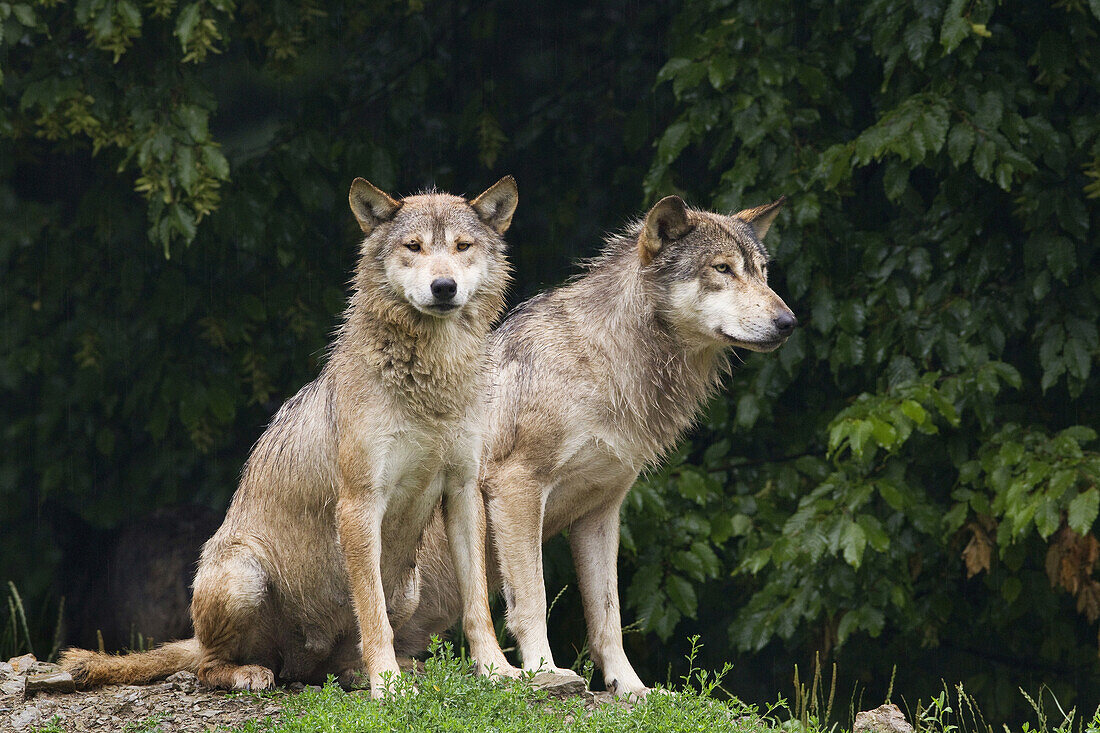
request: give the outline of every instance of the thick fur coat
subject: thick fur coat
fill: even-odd
[[[657,203],[645,218],[611,239],[582,275],[563,287],[537,296],[518,307],[491,336],[492,377],[488,399],[490,415],[480,487],[487,507],[495,561],[489,562],[493,582],[503,584],[510,630],[515,635],[525,669],[556,669],[547,638],[541,543],[567,527],[585,611],[590,649],[609,689],[626,696],[648,693],[623,651],[616,568],[620,504],[641,470],[658,462],[692,424],[700,407],[719,384],[731,345],[764,352],[781,346],[797,323],[792,313],[767,284],[767,254],[762,241],[783,200],[731,216],[689,209],[678,197],[669,197]],[[418,563],[422,582],[420,606],[398,636],[398,647],[411,651],[422,645],[429,634],[443,632],[455,617],[454,576],[440,523],[432,525]]]
[[[196,638],[168,644],[147,653],[112,657],[82,650],[67,650],[61,661],[80,685],[146,682],[186,668],[211,687],[262,690],[278,679],[321,683],[329,674],[348,675],[366,669],[374,695],[382,694],[386,676],[399,674],[392,638],[417,605],[419,582],[415,561],[423,530],[442,499],[441,521],[457,574],[457,594],[472,652],[482,669],[514,674],[500,650],[489,615],[485,580],[484,509],[476,486],[484,425],[487,333],[501,311],[509,273],[503,238],[518,200],[514,181],[506,177],[473,201],[434,192],[397,201],[361,179],[355,180],[348,200],[365,235],[348,308],[322,373],[283,405],[253,449],[222,526],[204,546],[194,584],[192,614]]]

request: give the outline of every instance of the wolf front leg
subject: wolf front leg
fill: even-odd
[[[492,473],[483,479],[482,487],[503,584],[508,616],[508,627],[517,642],[524,670],[553,672],[573,676],[572,670],[557,668],[548,641],[546,595],[542,561],[543,514],[544,508],[540,484],[531,477],[521,462],[505,462],[492,467]]]
[[[623,645],[617,578],[617,556],[619,541],[620,500],[615,502],[582,518],[572,525],[569,538],[579,583],[593,658],[602,671],[607,689],[618,696],[643,698],[650,690],[639,678],[626,656]]]
[[[471,653],[481,674],[497,674],[514,677],[519,675],[519,671],[510,665],[500,648],[494,630],[488,604],[485,537],[486,523],[484,504],[477,486],[476,470],[448,473],[445,478],[443,509],[445,527],[463,606],[463,629],[471,647]]]
[[[339,537],[346,563],[353,602],[360,632],[363,658],[369,677],[372,699],[384,696],[386,689],[385,674],[389,673],[391,686],[400,674],[393,646],[393,632],[388,618],[381,576],[381,527],[384,505],[382,499],[368,491],[352,496],[340,497],[337,506]]]

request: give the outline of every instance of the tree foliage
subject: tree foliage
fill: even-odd
[[[963,654],[1052,669],[1063,703],[1085,679],[1096,680],[1100,585],[1094,577],[1100,455],[1096,450],[1097,389],[1090,375],[1098,353],[1097,175],[1100,158],[1100,6],[1069,2],[1050,5],[953,0],[781,3],[715,0],[687,7],[675,20],[671,56],[656,79],[674,94],[676,115],[660,135],[645,186],[650,197],[674,191],[724,210],[755,205],[788,193],[790,210],[773,228],[780,287],[804,325],[778,353],[748,360],[732,376],[729,398],[714,402],[705,429],[632,498],[628,522],[636,566],[627,601],[666,639],[683,616],[695,616],[709,588],[739,589],[746,601],[730,609],[729,639],[739,650],[760,650],[776,639],[826,650],[860,644],[847,658],[867,661],[869,647],[886,662],[867,676],[887,676],[893,662]],[[978,674],[967,688],[991,695],[991,676]]]
[[[469,3],[182,0],[0,1],[0,246],[4,457],[0,464],[0,522],[35,530],[0,535],[0,572],[41,598],[60,557],[62,515],[108,528],[153,506],[182,500],[224,506],[249,446],[281,401],[314,375],[341,306],[355,236],[343,193],[355,174],[396,192],[434,184],[449,190],[477,191],[507,171],[518,176],[522,200],[511,239],[521,295],[562,280],[568,260],[594,252],[600,235],[663,194],[679,192],[698,205],[733,211],[788,195],[790,202],[769,235],[774,285],[803,324],[773,355],[744,355],[692,438],[630,494],[624,516],[622,576],[626,606],[646,631],[669,642],[700,626],[714,657],[832,654],[868,685],[887,679],[898,662],[900,685],[959,678],[997,714],[1023,683],[1050,681],[1064,704],[1100,688],[1096,634],[1100,615],[1095,361],[1100,347],[1096,231],[1100,177],[1100,6],[1093,2],[704,0],[625,9],[581,3]],[[638,643],[633,654],[659,676],[669,656]]]

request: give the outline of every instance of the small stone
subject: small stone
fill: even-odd
[[[9,720],[13,728],[17,731],[26,729],[40,721],[41,717],[40,711],[36,708],[32,706],[24,709],[12,715]]]
[[[123,692],[119,694],[118,698],[121,703],[128,704],[132,704],[139,699],[145,694],[145,689],[142,687],[133,687],[132,686],[122,688]]]
[[[861,712],[856,715],[852,733],[913,733],[913,727],[909,724],[904,715],[895,704],[885,704],[873,710]]]
[[[15,674],[15,671],[11,664],[7,662],[0,662],[0,677],[11,676]]]
[[[19,673],[26,674],[29,667],[38,661],[32,654],[27,654],[9,659],[7,664],[10,665],[14,672]]]
[[[618,702],[618,700],[612,692],[606,691],[600,691],[593,693],[593,701],[594,706],[599,706]]]
[[[10,679],[0,682],[0,694],[7,695],[23,695],[25,683],[23,678],[17,677],[16,678]]]
[[[578,675],[561,674],[550,672],[542,672],[535,674],[531,681],[532,686],[545,691],[552,697],[563,698],[586,694],[587,688],[584,679]]]
[[[32,674],[26,678],[25,694],[29,696],[38,692],[75,692],[75,683],[70,673],[65,671],[57,671],[43,674]]]
[[[180,671],[176,672],[166,678],[166,682],[197,682],[197,676],[192,672],[185,670]]]
[[[175,673],[166,678],[167,689],[179,691],[186,693],[193,693],[196,689],[198,684],[196,675],[188,671],[183,670]]]

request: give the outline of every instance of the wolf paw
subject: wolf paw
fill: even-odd
[[[632,703],[638,703],[643,701],[651,694],[672,694],[667,690],[661,689],[655,690],[646,686],[639,682],[636,684],[628,684],[621,682],[617,679],[613,679],[606,682],[607,690],[613,694],[616,698]]]
[[[553,665],[549,665],[541,660],[538,667],[525,667],[523,671],[538,675],[544,673],[558,675],[568,677],[581,677],[578,673],[571,669],[557,667]]]
[[[521,677],[523,673],[522,670],[512,666],[505,660],[499,660],[485,664],[477,663],[477,672],[483,676],[492,677],[503,677],[515,679]]]
[[[252,691],[268,690],[274,687],[275,680],[272,670],[259,665],[244,665],[233,670],[230,674],[231,688],[235,690]]]

